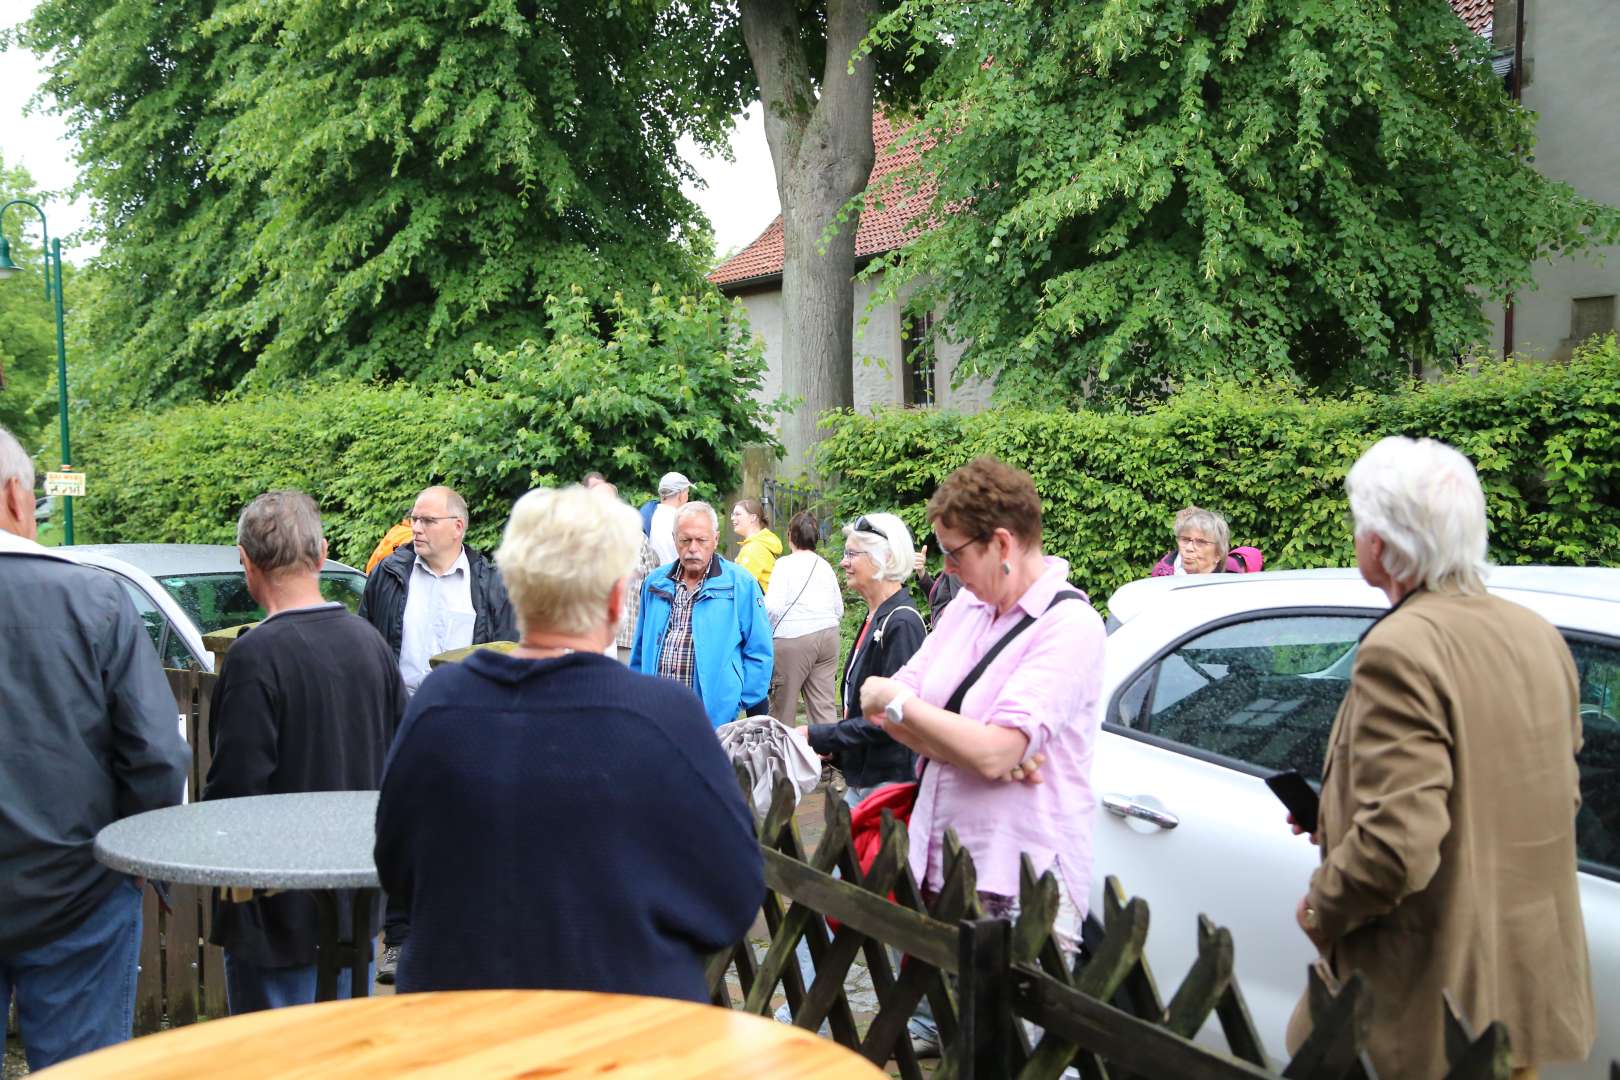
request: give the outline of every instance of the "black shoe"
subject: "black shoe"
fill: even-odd
[[[386,945],[376,965],[376,983],[384,985],[393,985],[395,981],[396,971],[399,958],[400,946],[396,945]]]

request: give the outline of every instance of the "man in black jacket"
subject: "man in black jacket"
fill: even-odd
[[[320,593],[319,576],[327,551],[315,502],[300,491],[278,491],[259,496],[243,511],[238,524],[238,549],[250,594],[267,611],[266,619],[240,638],[230,651],[212,695],[210,742],[213,755],[203,799],[318,791],[379,789],[386,755],[408,700],[393,655],[375,629]],[[307,892],[288,892],[231,902],[215,897],[212,942],[224,947],[227,1001],[233,1015],[315,1000],[318,923],[314,898]],[[340,900],[340,936],[350,935],[350,901]]]
[[[414,693],[429,671],[428,659],[444,651],[495,641],[517,641],[517,630],[509,599],[496,569],[477,551],[462,544],[468,521],[467,503],[452,488],[438,486],[426,488],[417,498],[409,516],[414,537],[378,564],[368,579],[358,613],[379,631],[397,657],[408,692]]]
[[[466,501],[450,487],[434,486],[421,491],[409,515],[414,540],[402,545],[375,567],[368,579],[358,614],[377,628],[396,657],[408,693],[413,693],[429,672],[429,659],[441,652],[494,641],[517,641],[518,633],[511,605],[498,572],[480,553],[462,543],[469,519]],[[384,952],[378,963],[378,982],[392,984],[400,947],[409,935],[409,915],[397,901],[389,900],[384,929]]]
[[[92,850],[97,831],[115,820],[179,803],[192,754],[177,729],[174,698],[140,618],[124,590],[110,574],[71,561],[36,543],[32,462],[13,436],[0,427],[0,1023],[15,994],[27,1062],[32,1071],[130,1038],[141,933],[140,883],[97,862]]]

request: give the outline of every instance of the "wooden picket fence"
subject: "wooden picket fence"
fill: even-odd
[[[143,893],[143,916],[135,1010],[135,1034],[139,1035],[227,1013],[222,949],[206,944],[211,929],[208,888],[175,884],[169,887],[166,907],[150,885]],[[209,706],[216,675],[198,671],[166,670],[179,716],[185,718],[186,735],[193,752],[188,781],[188,797],[194,799],[201,792],[211,760],[209,749]]]
[[[768,889],[762,908],[772,941],[760,960],[746,940],[710,959],[707,972],[713,1003],[767,1016],[779,985],[800,1028],[829,1026],[832,1037],[880,1066],[892,1059],[906,1080],[923,1077],[907,1033],[907,1022],[926,995],[945,1051],[936,1077],[1056,1079],[1072,1065],[1085,1080],[1135,1076],[1272,1080],[1375,1080],[1363,1048],[1369,1013],[1367,988],[1358,976],[1338,987],[1320,964],[1308,974],[1314,1032],[1280,1073],[1273,1072],[1234,975],[1234,944],[1229,931],[1200,916],[1197,959],[1166,1004],[1144,954],[1150,913],[1145,900],[1127,897],[1117,878],[1105,882],[1102,942],[1081,965],[1066,966],[1051,931],[1059,905],[1056,880],[1023,862],[1019,916],[1013,921],[981,917],[973,861],[951,832],[945,836],[944,888],[927,902],[909,870],[906,827],[885,814],[880,852],[865,873],[855,859],[848,807],[838,798],[825,800],[825,830],[813,856],[807,856],[797,828],[794,789],[782,779],[758,831]],[[207,888],[172,885],[165,908],[150,887],[145,891],[134,1031],[141,1034],[226,1014],[222,950],[208,944],[210,909]],[[1475,1032],[1449,1001],[1448,1056],[1451,1080],[1507,1079],[1511,1073],[1507,1031],[1497,1022]],[[193,753],[188,794],[200,792],[209,768],[209,704],[216,675],[171,669],[167,674]],[[858,1029],[844,985],[857,956],[864,956],[879,1009],[864,1033]],[[1228,1043],[1226,1052],[1192,1041],[1212,1015]],[[794,951],[802,938],[815,964],[812,985],[805,986]],[[739,772],[745,800],[752,784]],[[890,953],[906,958],[897,970]]]
[[[759,961],[747,941],[710,959],[708,973],[713,1003],[767,1016],[779,984],[799,1026],[814,1031],[826,1022],[834,1039],[880,1066],[892,1059],[906,1080],[923,1076],[908,1038],[907,1021],[925,995],[931,1004],[944,1052],[936,1077],[1054,1080],[1072,1066],[1086,1080],[1116,1076],[1322,1080],[1373,1080],[1375,1073],[1362,1048],[1367,1030],[1368,993],[1359,975],[1338,987],[1320,965],[1308,975],[1314,1031],[1280,1073],[1274,1072],[1234,975],[1234,945],[1229,931],[1200,918],[1198,958],[1165,1004],[1145,956],[1149,911],[1144,899],[1128,899],[1116,878],[1106,880],[1101,946],[1073,969],[1066,965],[1051,932],[1058,905],[1057,883],[1049,872],[1037,878],[1026,856],[1017,921],[981,917],[972,860],[951,832],[945,836],[944,887],[927,903],[908,869],[906,828],[885,814],[878,857],[864,874],[855,860],[848,807],[840,799],[826,799],[826,828],[813,856],[807,858],[797,827],[793,788],[780,779],[770,809],[758,826],[768,890],[762,908],[772,941]],[[1506,1030],[1497,1022],[1476,1033],[1452,1008],[1447,1050],[1452,1080],[1507,1079],[1511,1072]],[[863,1034],[857,1027],[844,984],[857,955],[864,955],[879,1009]],[[1228,1044],[1225,1052],[1192,1040],[1213,1015]],[[812,985],[806,988],[794,951],[802,938],[815,964]],[[889,949],[907,957],[897,972]]]

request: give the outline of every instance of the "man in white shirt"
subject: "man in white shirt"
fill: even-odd
[[[652,516],[649,532],[649,540],[658,557],[661,566],[675,562],[678,554],[674,536],[677,511],[689,501],[691,481],[681,473],[671,471],[660,478],[659,485],[660,501]]]
[[[494,641],[517,641],[519,636],[508,595],[496,569],[483,555],[462,543],[469,519],[466,501],[451,488],[436,485],[420,492],[409,515],[413,537],[377,565],[369,577],[357,614],[375,626],[399,660],[401,677],[412,694],[428,674],[430,657],[449,650]],[[390,900],[385,920],[383,957],[378,961],[378,982],[392,983],[399,947],[409,935],[408,913]]]

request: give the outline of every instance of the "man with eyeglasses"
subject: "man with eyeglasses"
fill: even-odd
[[[420,492],[409,515],[413,538],[379,563],[368,578],[358,613],[380,631],[398,661],[407,692],[414,693],[428,673],[430,657],[443,652],[486,642],[519,640],[514,614],[499,572],[482,554],[462,543],[469,519],[465,500],[450,487],[434,486]],[[408,914],[391,900],[385,917],[383,955],[378,964],[377,980],[388,985],[393,982],[399,949],[409,934]]]
[[[768,696],[774,659],[771,629],[757,582],[748,571],[717,554],[718,515],[708,503],[689,502],[677,510],[673,530],[676,558],[648,574],[641,588],[641,611],[629,665],[636,671],[682,681],[700,697],[714,728],[736,719],[740,707],[762,703]]]

